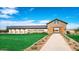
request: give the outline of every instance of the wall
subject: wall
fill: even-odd
[[[38,33],[47,32],[47,29],[28,29],[28,32],[31,33]]]
[[[52,22],[48,24],[47,25],[48,30],[48,34],[52,34],[53,32],[53,28],[57,27],[60,28],[60,32],[63,33],[64,33],[66,29],[66,25],[68,25],[60,21],[58,21],[58,24],[54,24],[54,22]]]
[[[47,29],[9,29],[9,33],[12,34],[20,34],[33,33],[39,33],[46,32],[47,34]]]

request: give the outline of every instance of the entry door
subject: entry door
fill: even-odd
[[[59,32],[59,28],[54,28],[54,32]]]

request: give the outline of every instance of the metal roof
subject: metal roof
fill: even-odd
[[[45,25],[33,25],[35,26],[31,25],[33,26],[7,26],[7,29],[46,29],[48,27]]]
[[[68,24],[68,23],[63,21],[56,18],[56,19],[53,20],[48,23],[46,24],[48,24],[56,20],[60,21],[66,24]]]

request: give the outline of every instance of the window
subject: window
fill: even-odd
[[[56,20],[55,19],[54,24],[58,24],[58,20]]]

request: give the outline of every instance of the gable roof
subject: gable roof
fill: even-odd
[[[46,29],[48,27],[45,25],[34,25],[30,26],[7,26],[7,29]]]
[[[60,21],[66,24],[68,24],[68,23],[63,21],[56,18],[56,19],[53,20],[48,23],[46,24],[48,24],[56,20]]]

